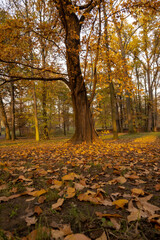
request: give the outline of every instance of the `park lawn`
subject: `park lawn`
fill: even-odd
[[[160,133],[143,133],[145,134],[126,135],[122,135],[119,140],[111,140],[109,135],[104,136],[97,142],[91,145],[84,144],[78,145],[73,145],[67,142],[67,138],[58,138],[51,140],[37,143],[33,140],[29,140],[21,139],[14,142],[0,140],[0,239],[21,239],[25,240],[62,239],[68,240],[79,239],[83,240],[87,239],[132,240],[150,239],[155,240],[160,238],[160,182],[158,181],[160,178]]]

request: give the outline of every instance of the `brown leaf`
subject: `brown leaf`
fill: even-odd
[[[59,226],[59,230],[63,232],[64,233],[64,237],[65,236],[72,234],[72,230],[71,229],[70,224],[66,224],[62,225],[60,228]]]
[[[130,212],[131,212],[129,216],[127,217],[128,221],[128,222],[135,221],[141,219],[141,217],[147,217],[147,215],[142,211],[141,210],[134,207],[133,204],[132,200],[131,199],[128,205],[128,209],[126,209]]]
[[[8,185],[6,184],[4,184],[0,186],[0,191],[8,188]]]
[[[34,212],[38,214],[38,216],[43,212],[42,209],[38,206],[37,206],[34,208]]]
[[[61,240],[65,238],[63,238],[64,236],[64,232],[59,230],[56,230],[52,229],[51,232],[51,237],[56,240]]]
[[[126,182],[127,181],[126,178],[125,178],[122,176],[119,177],[115,179],[118,183],[122,184]]]
[[[27,224],[27,226],[29,226],[33,224],[34,225],[37,221],[37,220],[35,216],[33,217],[28,217],[28,215],[25,219],[25,220]]]
[[[117,221],[116,219],[112,217],[111,219],[110,217],[110,221],[111,221],[113,225],[116,230],[119,230],[121,226]]]
[[[108,214],[99,212],[95,212],[97,216],[101,218],[103,217],[110,218],[114,218],[112,217],[117,218],[122,218],[122,216],[118,214]]]
[[[38,203],[40,204],[45,203],[43,202],[47,199],[46,198],[45,196],[41,196],[40,198],[39,196]]]
[[[57,202],[58,203],[52,204],[52,209],[56,209],[62,205],[64,201],[64,199],[63,198],[59,198]]]
[[[155,186],[155,190],[158,191],[160,191],[160,184],[156,184]]]
[[[97,240],[107,240],[107,237],[104,231],[103,234],[98,238],[95,239]]]
[[[84,185],[83,185],[79,183],[75,183],[75,189],[80,191],[84,189]]]

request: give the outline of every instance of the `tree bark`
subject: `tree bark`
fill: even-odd
[[[37,114],[37,100],[35,87],[35,83],[33,81],[33,93],[34,107],[34,111],[35,125],[35,135],[36,141],[39,141],[40,140],[39,133],[38,119]]]
[[[11,139],[9,125],[8,123],[6,114],[4,106],[2,99],[1,92],[0,95],[0,115],[1,113],[3,123],[5,127],[5,134],[6,140],[10,140]]]
[[[14,141],[16,137],[15,130],[15,99],[14,88],[14,84],[15,83],[11,82],[11,109],[12,123],[12,141]]]
[[[125,78],[128,79],[129,77],[129,76],[126,65],[126,55],[124,47],[122,40],[122,38],[120,28],[119,28],[115,19],[115,17],[113,14],[113,20],[116,30],[119,42],[120,50],[121,50],[121,54],[123,62],[124,72]],[[129,133],[134,133],[133,121],[132,112],[132,103],[129,91],[126,91],[126,101],[127,115],[128,125],[128,129]]]
[[[83,84],[83,89],[82,91],[77,93],[78,94],[72,93],[72,98],[73,106],[75,117],[75,133],[71,140],[75,143],[79,143],[84,142],[90,143],[96,140],[98,135],[97,134],[94,128],[94,124],[91,112],[90,107],[87,96],[86,90],[84,85]]]
[[[106,14],[105,5],[103,1],[103,9],[105,21],[105,37],[106,49],[107,61],[108,77],[110,93],[111,110],[112,118],[113,137],[113,139],[118,139],[118,133],[117,124],[116,117],[117,119],[116,112],[116,102],[115,95],[114,86],[113,82],[111,78],[111,68],[110,59],[109,48],[109,44],[108,27],[108,23]]]
[[[79,19],[75,13],[69,10],[73,7],[71,1],[67,0],[65,1],[57,0],[53,2],[55,2],[62,23],[65,30],[65,38],[66,54],[67,68],[70,86],[72,98],[73,107],[75,120],[75,133],[71,140],[74,143],[78,143],[87,142],[92,143],[98,136],[94,128],[93,118],[91,112],[90,106],[91,102],[89,102],[85,86],[84,79],[83,80],[80,64],[80,58],[79,54],[80,48],[80,35],[82,23],[85,17],[84,15]],[[92,5],[88,10],[88,11],[92,9]]]

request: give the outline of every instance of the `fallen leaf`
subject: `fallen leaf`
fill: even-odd
[[[58,189],[62,186],[63,182],[61,181],[59,181],[55,179],[51,182],[54,184],[54,188]]]
[[[107,238],[105,232],[103,232],[103,234],[98,238],[95,239],[97,240],[107,240]]]
[[[64,240],[92,240],[83,234],[77,233],[78,234],[74,234],[68,235],[67,238],[66,236]]]
[[[64,234],[64,236],[71,235],[73,233],[71,229],[70,224],[66,224],[62,225],[60,228],[59,226],[59,230],[63,232]]]
[[[158,191],[160,191],[160,184],[156,184],[155,186],[155,190]]]
[[[40,197],[38,196],[45,194],[47,191],[44,189],[42,189],[37,191],[31,192],[28,194],[34,196],[36,197]]]
[[[30,233],[24,238],[21,239],[24,240],[37,240],[37,239],[40,234],[42,238],[43,234],[46,236],[46,234],[49,238],[50,234],[50,229],[45,227],[41,227],[39,228],[34,230]]]
[[[76,188],[68,187],[67,190],[66,196],[64,197],[69,198],[70,198],[74,197],[76,192],[75,189]]]
[[[29,202],[34,200],[36,198],[34,197],[32,198],[26,199],[26,202]]]
[[[131,190],[132,194],[135,195],[144,195],[144,193],[143,189],[134,188],[132,189]]]
[[[18,180],[21,180],[29,182],[33,182],[32,179],[28,179],[26,178],[22,175],[21,174],[18,178]]]
[[[115,179],[118,183],[122,184],[126,182],[127,181],[126,178],[125,178],[122,176],[119,177]]]
[[[4,184],[0,186],[0,191],[8,188],[8,185],[6,184]]]
[[[33,224],[34,225],[37,221],[37,220],[35,216],[33,217],[28,217],[28,215],[25,219],[25,220],[27,224],[27,226],[29,226]]]
[[[141,219],[141,217],[147,217],[147,215],[141,210],[134,207],[133,204],[133,203],[131,199],[128,205],[128,209],[126,209],[130,212],[131,212],[129,216],[128,217],[127,216],[128,222],[135,221]]]
[[[84,185],[83,185],[79,183],[75,183],[75,189],[80,191],[84,189]]]
[[[38,203],[40,204],[45,203],[43,202],[47,199],[46,198],[45,196],[41,196],[40,198],[39,196]]]
[[[62,178],[63,181],[70,180],[74,180],[74,178],[79,178],[79,176],[73,172],[71,173],[67,174],[69,175],[64,175]]]
[[[114,218],[112,217],[117,218],[122,218],[122,216],[118,214],[108,214],[99,212],[95,212],[96,215],[101,218],[103,217],[110,218]]]
[[[37,206],[34,208],[34,212],[38,214],[38,216],[43,212],[42,209],[38,206]]]
[[[59,198],[57,202],[58,203],[52,204],[52,209],[56,209],[62,205],[64,201],[64,198]]]
[[[127,205],[128,201],[127,199],[120,199],[115,201],[114,202],[113,200],[112,205],[116,205],[116,208],[123,208],[126,203]]]
[[[110,220],[112,223],[114,227],[117,231],[119,230],[121,226],[114,217],[111,217]]]
[[[60,240],[65,238],[63,238],[64,236],[64,232],[59,230],[56,230],[52,229],[51,232],[51,237],[56,240]]]

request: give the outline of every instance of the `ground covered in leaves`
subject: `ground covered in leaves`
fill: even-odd
[[[128,240],[151,240],[160,239],[160,182],[158,182],[160,175],[159,161],[160,159],[160,138],[154,134],[141,134],[133,137],[125,137],[116,141],[110,140],[99,140],[99,142],[92,145],[83,144],[74,146],[68,143],[62,142],[56,143],[52,141],[37,143],[24,140],[25,141],[16,140],[15,143],[0,141],[0,240],[12,239],[35,240],[45,239],[68,240],[85,240],[89,239],[104,240],[115,240],[119,239]]]

